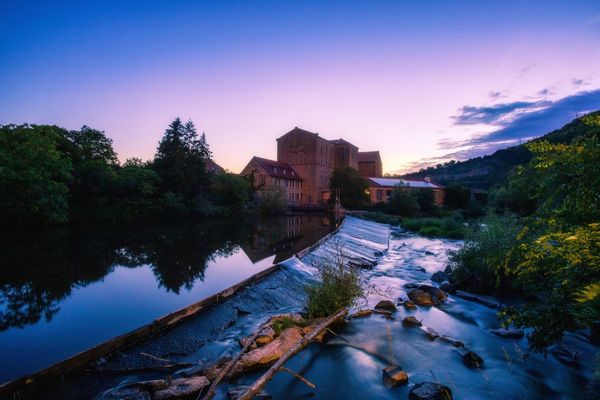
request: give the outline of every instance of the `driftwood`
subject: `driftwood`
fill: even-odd
[[[306,335],[269,368],[258,380],[254,382],[238,400],[250,400],[253,396],[262,391],[265,386],[283,366],[286,361],[301,350],[323,331],[329,327],[332,324],[345,316],[348,312],[348,308],[343,308],[326,319],[314,328],[311,332]]]
[[[201,400],[210,400],[215,396],[217,387],[223,379],[231,370],[235,365],[240,358],[248,349],[254,342],[260,334],[262,329],[259,327],[252,337],[248,340],[240,352],[230,361],[228,365],[221,370],[216,378],[212,382],[208,392],[206,394]],[[195,400],[199,400],[202,393],[201,391]]]
[[[309,381],[299,374],[295,372],[288,368],[284,367],[280,367],[278,370],[287,372],[298,379],[304,383],[308,386],[314,389],[316,386],[315,384]]]
[[[338,337],[347,343],[350,343],[350,341],[341,335],[338,334],[329,328],[326,328],[326,330],[335,336]]]

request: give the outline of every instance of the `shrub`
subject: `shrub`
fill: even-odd
[[[307,288],[308,297],[307,302],[307,314],[308,318],[317,318],[329,316],[344,307],[350,307],[356,305],[358,300],[365,297],[365,291],[360,276],[360,272],[358,268],[350,267],[344,263],[338,250],[338,255],[336,260],[324,264],[319,267],[319,274],[320,282]]]
[[[449,252],[449,259],[452,270],[452,281],[465,286],[471,291],[488,293],[508,288],[510,281],[504,269],[508,254],[514,246],[517,236],[521,229],[515,217],[489,215],[484,218],[482,223],[472,225],[467,231],[464,246],[457,250]]]
[[[395,215],[399,215],[405,217],[409,217],[414,215],[418,213],[420,209],[415,193],[410,189],[404,189],[400,188],[394,190],[390,199],[387,206],[388,212]]]
[[[260,196],[258,196],[256,200],[259,212],[264,215],[279,215],[284,214],[287,208],[287,201],[284,189],[276,186],[273,190],[262,192]]]

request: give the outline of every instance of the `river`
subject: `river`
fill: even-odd
[[[230,219],[197,223],[182,223],[173,225],[100,228],[96,227],[76,227],[5,233],[0,237],[0,383],[43,368],[117,335],[130,331],[155,319],[227,288],[313,244],[333,229],[332,223],[326,216],[313,214],[266,219]]]

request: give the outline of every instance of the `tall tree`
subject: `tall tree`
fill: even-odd
[[[330,186],[333,191],[339,190],[340,196],[340,200],[343,206],[349,208],[360,208],[370,203],[370,198],[368,194],[368,181],[360,175],[357,170],[351,167],[343,167],[345,168],[336,169],[333,173],[330,180]]]

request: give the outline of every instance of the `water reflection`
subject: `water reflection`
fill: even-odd
[[[42,320],[50,321],[60,310],[61,303],[77,288],[81,288],[105,278],[118,266],[133,268],[147,266],[152,270],[159,287],[165,291],[177,294],[183,289],[190,290],[195,282],[204,280],[207,265],[222,257],[227,257],[242,249],[253,263],[275,255],[275,262],[281,261],[318,240],[333,228],[329,218],[319,215],[299,215],[283,218],[252,220],[223,220],[199,223],[148,227],[78,228],[63,228],[30,232],[13,232],[0,234],[0,331],[35,324]]]

